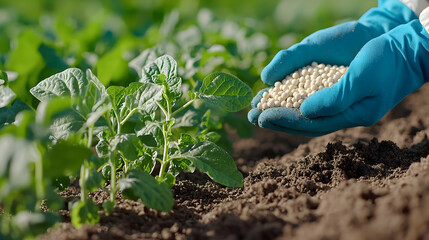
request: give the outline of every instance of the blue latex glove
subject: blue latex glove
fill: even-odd
[[[361,48],[370,40],[385,33],[398,26],[417,18],[413,11],[398,0],[379,0],[379,7],[371,9],[358,20],[345,23],[326,29],[317,32],[307,37],[300,43],[296,44],[289,49],[280,51],[262,72],[261,79],[269,85],[272,85],[297,69],[314,61],[328,64],[349,65]],[[252,100],[252,105],[253,109],[248,114],[249,121],[256,124],[268,126],[258,119],[261,113],[255,106],[260,100],[263,90]],[[278,118],[281,116],[272,116],[272,118]],[[263,119],[271,119],[267,117]]]
[[[257,120],[260,126],[299,135],[316,136],[327,134],[343,128],[358,126],[369,126],[375,123],[380,119],[392,108],[408,95],[419,88],[429,80],[429,35],[418,20],[414,20],[406,24],[401,25],[390,31],[368,42],[360,51],[350,64],[349,69],[339,82],[330,87],[318,91],[306,99],[301,105],[300,112],[294,109],[278,108],[272,108],[261,112],[255,108],[249,112],[249,120],[253,122]],[[253,108],[257,104],[259,93],[252,103]]]
[[[314,61],[327,64],[346,65],[348,66],[362,47],[370,40],[381,35],[402,24],[407,23],[417,18],[414,12],[398,0],[379,0],[379,7],[371,9],[362,16],[359,20],[347,22],[333,27],[318,31],[314,33],[288,49],[280,51],[269,64],[263,70],[261,74],[262,81],[269,85],[274,85],[274,83],[283,79],[287,75],[293,72],[297,69],[310,64]]]

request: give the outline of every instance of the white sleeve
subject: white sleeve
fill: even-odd
[[[427,7],[420,13],[419,18],[419,19],[421,23],[425,28],[428,33],[429,33],[429,7]]]
[[[412,10],[416,13],[417,16],[419,16],[422,11],[426,8],[429,7],[429,0],[399,0],[402,2]]]
[[[429,0],[399,0],[403,3],[410,8],[410,9],[414,11],[417,16],[419,16],[419,19],[422,24],[425,28],[428,33],[429,33]]]

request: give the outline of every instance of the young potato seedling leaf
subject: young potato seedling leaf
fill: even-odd
[[[30,237],[32,236],[36,236],[45,232],[48,228],[53,226],[57,222],[60,220],[60,217],[52,213],[46,212],[37,212],[37,213],[26,211],[22,211],[12,218],[13,224],[15,227],[13,230],[17,232],[16,234],[22,236]]]
[[[8,77],[7,73],[1,70],[0,71],[0,86],[5,85],[3,86],[7,86],[8,84]]]
[[[203,83],[199,91],[201,93],[200,98],[227,111],[232,112],[238,111],[247,106],[253,97],[251,89],[248,85],[241,81],[236,77],[232,75],[225,73],[213,73],[204,78]]]
[[[70,68],[60,73],[54,75],[42,81],[30,90],[30,93],[40,101],[44,102],[57,96],[69,96],[73,97],[84,96],[86,89],[88,85],[88,80],[85,76],[82,70],[74,68]]]
[[[166,55],[165,55],[156,59],[156,60],[149,64],[145,66],[142,70],[142,82],[150,82],[154,81],[154,77],[160,74],[164,75],[167,79],[172,79],[178,77],[177,74],[177,64],[173,57]]]
[[[142,77],[142,70],[147,64],[151,63],[156,60],[157,57],[155,52],[151,49],[147,49],[142,52],[134,59],[129,63],[129,67],[130,67],[136,71],[138,73],[139,77]]]
[[[122,191],[123,196],[129,199],[134,200],[140,200],[148,207],[163,211],[170,211],[174,205],[174,201],[172,193],[168,186],[164,183],[159,183],[149,174],[145,172],[135,169],[128,171],[127,176],[119,181],[119,186]]]
[[[16,95],[10,88],[6,86],[0,85],[0,108],[7,106],[15,99]]]
[[[24,110],[30,110],[31,108],[25,103],[21,101],[17,100],[13,102],[12,106],[0,108],[0,129],[1,129],[5,126],[10,124],[14,122],[16,117],[18,114],[19,113]]]
[[[84,201],[80,201],[73,206],[71,213],[71,220],[74,226],[76,227],[80,227],[85,224],[94,224],[99,222],[100,218],[99,214],[98,213],[98,206],[90,199],[88,199]]]
[[[216,182],[227,186],[234,187],[243,187],[243,178],[242,174],[238,171],[233,160],[226,151],[225,151],[212,142],[208,141],[204,142],[200,142],[196,144],[188,151],[180,155],[172,156],[172,158],[181,159],[181,158],[190,160],[196,167],[206,174]]]
[[[66,176],[74,176],[84,160],[88,158],[92,153],[89,149],[82,145],[79,145],[73,142],[67,141],[69,140],[60,139],[51,149],[48,154],[46,159],[43,164],[44,172],[53,178],[57,177]]]

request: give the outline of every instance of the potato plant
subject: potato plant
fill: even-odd
[[[57,221],[58,217],[54,212],[41,210],[42,203],[51,210],[58,210],[63,203],[57,192],[67,186],[71,179],[77,179],[81,190],[80,199],[71,204],[71,221],[77,227],[86,224],[93,224],[99,222],[99,208],[87,195],[101,188],[110,194],[110,198],[102,204],[106,215],[113,211],[118,191],[125,198],[142,201],[146,206],[163,211],[170,211],[175,203],[170,187],[174,185],[176,176],[183,171],[194,172],[196,168],[205,173],[214,181],[229,187],[242,187],[243,176],[237,169],[233,160],[225,150],[215,143],[222,137],[216,132],[220,123],[213,120],[211,115],[212,111],[207,105],[230,112],[238,111],[248,105],[253,96],[250,87],[232,75],[224,73],[211,73],[194,87],[182,83],[182,79],[178,74],[176,61],[166,54],[145,65],[142,69],[141,79],[126,86],[110,86],[106,88],[90,70],[83,71],[74,67],[44,79],[29,91],[40,103],[36,111],[24,104],[18,109],[19,101],[12,103],[15,94],[7,86],[7,75],[2,73],[3,84],[0,88],[0,104],[6,107],[0,109],[19,116],[12,120],[4,118],[0,141],[5,154],[0,157],[0,200],[3,213],[0,217],[2,237],[16,239],[40,233]],[[26,196],[26,201],[20,202],[15,199],[20,196]]]

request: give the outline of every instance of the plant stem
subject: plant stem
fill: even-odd
[[[12,205],[9,200],[8,202],[7,200],[3,203],[2,208],[3,206],[3,212],[0,216],[1,229],[0,227],[0,229],[2,233],[6,233],[10,231],[9,226],[9,225],[11,221],[11,217],[8,216],[8,214],[11,214],[11,205]]]
[[[178,109],[171,114],[171,118],[172,117],[180,112],[185,109],[195,101],[197,99],[192,99],[190,100]]]
[[[125,175],[128,171],[128,167],[129,165],[128,160],[120,151],[120,156],[121,156],[123,160],[123,165],[124,163],[123,168],[123,172]]]
[[[131,110],[128,114],[120,123],[120,125],[126,124],[125,123],[134,113],[138,111],[138,108],[135,108]]]
[[[37,201],[36,210],[37,208],[38,210],[42,203],[42,201],[45,197],[44,183],[43,178],[43,161],[41,157],[37,159],[37,160],[35,163],[35,171],[36,189]]]
[[[85,161],[81,166],[80,172],[80,176],[79,183],[81,190],[81,202],[86,201],[87,197],[86,194],[87,196],[85,185],[86,177],[86,172]]]
[[[114,133],[114,129],[111,120],[110,122],[111,119],[105,115],[104,114],[104,118],[111,132]]]
[[[109,163],[111,170],[111,176],[110,187],[111,185],[110,197],[111,201],[113,201],[114,203],[116,196],[116,163],[115,165],[116,157],[116,149],[110,156]],[[113,159],[112,157],[113,154]]]
[[[168,157],[168,145],[169,143],[167,137],[167,132],[165,128],[166,128],[165,124],[164,124],[162,129],[164,141],[164,146],[163,157],[160,170],[159,173],[159,179],[162,180],[164,175],[165,169],[167,165]]]
[[[84,161],[81,166],[80,173],[80,178],[79,182],[81,190],[81,201],[86,201],[87,197],[87,191],[85,185],[85,183],[87,179],[89,174],[89,170],[87,166],[87,160],[84,160]],[[94,125],[92,125],[88,127],[88,139],[87,146],[90,150],[92,147],[92,143],[93,131]]]
[[[165,115],[165,122],[163,125],[162,129],[164,141],[164,146],[163,157],[160,170],[159,173],[159,178],[162,182],[162,180],[164,176],[165,170],[169,162],[168,149],[169,143],[168,138],[169,132],[170,134],[171,128],[166,126],[170,124],[171,123],[169,123],[171,119],[171,105],[167,97],[166,96],[167,110],[163,109],[161,105],[159,105]]]
[[[91,125],[90,127],[89,125],[88,132],[88,139],[87,146],[90,150],[92,146],[92,144],[93,131],[94,125]]]
[[[157,102],[158,107],[159,107],[165,116],[169,115],[168,114],[166,110],[164,109],[162,105]]]
[[[117,122],[117,130],[116,134],[120,134],[121,128],[120,118],[119,117],[116,111],[115,110],[113,111]]]

